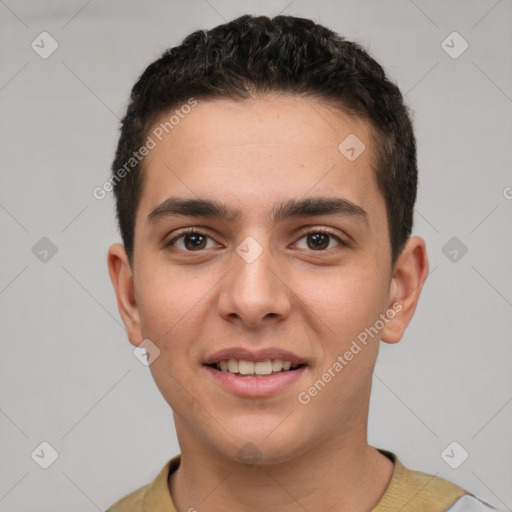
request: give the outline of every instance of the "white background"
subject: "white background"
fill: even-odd
[[[512,508],[512,271],[512,199],[512,158],[512,2],[508,0],[452,1],[263,1],[207,0],[137,2],[4,0],[0,2],[0,80],[1,158],[0,219],[1,394],[0,511],[102,511],[122,496],[153,479],[167,460],[179,452],[170,410],[152,381],[150,373],[133,355],[118,313],[106,266],[107,246],[120,239],[116,230],[112,195],[97,201],[91,192],[108,178],[122,116],[131,87],[148,64],[195,29],[210,28],[245,13],[276,15],[280,13],[312,18],[366,47],[399,85],[414,113],[421,177],[414,232],[427,240],[431,269],[416,315],[401,343],[391,346],[383,344],[375,372],[369,431],[369,443],[395,452],[407,467],[447,478],[504,510]],[[31,452],[45,440],[60,454],[54,464],[44,471],[31,459]],[[48,59],[41,58],[30,46],[43,30],[49,32],[60,46]],[[470,456],[456,471],[446,464],[440,453],[455,440]],[[454,60],[440,44],[455,30],[470,44],[467,50]],[[468,252],[454,264],[441,250],[454,235],[468,247]],[[44,263],[31,250],[42,237],[50,238],[58,252]]]

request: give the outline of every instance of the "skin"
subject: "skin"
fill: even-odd
[[[178,510],[304,511],[369,511],[378,503],[391,478],[394,464],[367,443],[367,425],[372,373],[381,340],[393,344],[400,340],[415,311],[428,266],[424,239],[412,236],[393,267],[384,199],[377,186],[372,168],[374,158],[371,127],[364,120],[348,116],[318,100],[283,94],[261,96],[239,102],[221,99],[202,101],[145,157],[146,176],[135,226],[134,264],[131,268],[122,244],[112,245],[107,258],[119,310],[133,346],[148,338],[162,351],[150,367],[154,380],[173,411],[182,458],[180,468],[170,477],[169,488]],[[301,356],[308,364],[300,379],[273,396],[258,399],[237,397],[216,384],[201,363],[216,350],[234,347],[254,349],[277,347]],[[343,198],[366,210],[367,222],[350,215],[291,218],[275,224],[269,215],[275,203],[314,196]],[[161,218],[155,223],[147,222],[148,214],[169,197],[214,199],[240,212],[237,221],[185,216]],[[351,361],[305,406],[296,398],[323,375],[364,329],[374,325],[396,303],[402,307]],[[352,163],[337,148],[350,133],[365,143],[366,150]],[[184,237],[166,248],[164,244],[186,227],[194,227],[209,237],[199,251]],[[234,250],[249,235],[259,242],[263,253],[249,264]],[[311,242],[311,235],[327,228],[350,245],[344,246],[331,237],[320,250]],[[239,452],[248,443],[254,446],[259,459],[250,464],[241,462]]]

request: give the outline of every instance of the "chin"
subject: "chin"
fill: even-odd
[[[212,430],[205,434],[208,439],[204,440],[220,455],[234,462],[240,462],[250,466],[259,466],[279,464],[291,461],[308,450],[308,436],[299,429],[290,429],[289,425],[285,426],[283,421],[284,417],[280,417],[278,421],[258,423],[253,419],[252,425],[242,428],[239,424],[226,428],[227,432],[221,428],[221,432],[217,430],[217,436],[212,436]],[[228,432],[237,433],[230,436]]]

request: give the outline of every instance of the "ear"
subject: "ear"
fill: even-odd
[[[416,236],[408,239],[394,266],[392,279],[390,285],[387,317],[391,318],[382,331],[381,340],[389,344],[397,343],[402,338],[407,327],[413,316],[417,306],[423,285],[428,274],[428,261],[425,241],[421,238]],[[395,316],[390,316],[393,311]]]
[[[137,346],[143,341],[143,337],[141,333],[139,312],[135,297],[134,283],[132,270],[123,244],[114,244],[109,248],[108,255],[108,268],[110,276],[115,292],[117,301],[118,309],[127,332],[130,343]]]

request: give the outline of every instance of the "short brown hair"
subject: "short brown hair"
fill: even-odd
[[[166,50],[160,58],[148,66],[133,87],[126,113],[122,121],[119,141],[112,169],[118,224],[125,248],[132,265],[133,257],[135,221],[143,184],[142,160],[119,180],[119,172],[144,143],[153,124],[160,115],[192,98],[201,99],[229,98],[241,101],[257,93],[284,92],[302,95],[327,101],[347,114],[358,116],[369,121],[375,135],[376,151],[375,176],[386,203],[393,264],[411,234],[417,189],[416,144],[409,112],[398,87],[387,78],[383,69],[361,46],[308,19],[286,16],[273,17],[245,15],[207,31],[199,30],[192,33],[178,46]]]

